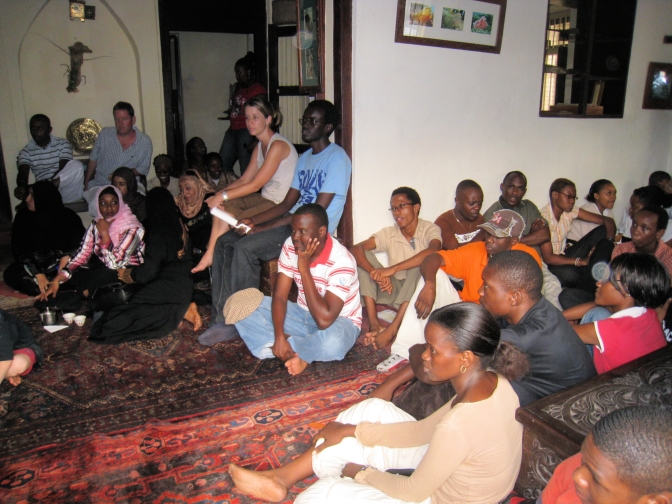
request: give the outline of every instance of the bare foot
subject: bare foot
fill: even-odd
[[[275,477],[266,475],[262,472],[257,472],[244,469],[234,464],[230,464],[228,471],[233,481],[239,492],[260,499],[271,502],[280,502],[286,498],[288,491]]]
[[[21,376],[15,376],[13,377],[9,377],[8,376],[7,381],[14,386],[19,386],[22,381],[22,380]]]
[[[291,375],[297,375],[304,371],[308,365],[308,363],[298,357],[298,355],[296,355],[286,361],[285,365]]]
[[[213,253],[207,251],[197,265],[191,270],[191,273],[195,273],[203,271],[212,265],[213,259]]]
[[[202,325],[202,320],[200,315],[198,312],[197,306],[193,301],[189,306],[188,310],[184,317],[185,319],[193,324],[193,329],[196,330],[200,329]]]
[[[396,331],[392,327],[388,327],[383,330],[373,337],[372,346],[377,350],[384,348],[392,342],[396,335]]]
[[[375,339],[378,334],[384,330],[382,327],[378,326],[370,326],[370,330],[369,331],[365,333],[364,339],[363,341],[364,345],[370,345],[374,344]]]

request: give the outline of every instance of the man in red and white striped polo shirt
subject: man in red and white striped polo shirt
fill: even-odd
[[[294,214],[291,223],[291,236],[284,242],[278,264],[278,277],[273,297],[265,297],[259,307],[249,316],[234,325],[254,356],[262,359],[276,357],[284,360],[290,374],[295,375],[300,373],[313,361],[341,360],[354,344],[360,332],[362,316],[356,261],[347,249],[328,234],[328,217],[325,209],[317,203],[302,205]],[[297,303],[288,302],[288,298],[292,283],[296,281],[299,291]]]

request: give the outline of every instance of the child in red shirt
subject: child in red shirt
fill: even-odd
[[[663,305],[667,299],[670,286],[669,277],[665,269],[655,257],[648,254],[637,253],[635,254],[623,254],[610,261],[611,273],[608,280],[598,282],[595,304],[606,308],[614,315],[604,320],[574,326],[579,337],[587,344],[595,345],[594,362],[597,372],[601,374],[664,347],[666,343],[661,323],[658,318],[655,309]]]

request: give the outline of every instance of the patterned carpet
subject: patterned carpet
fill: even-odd
[[[25,378],[21,386],[15,388],[5,382],[0,387],[0,414],[7,412],[0,419],[0,454],[11,455],[47,444],[64,442],[75,437],[137,427],[153,419],[165,420],[202,413],[247,402],[252,398],[262,400],[320,388],[328,384],[352,379],[374,369],[386,354],[358,344],[341,362],[314,363],[297,378],[289,375],[281,362],[276,359],[261,361],[251,355],[241,340],[205,347],[196,342],[198,334],[190,330],[176,330],[169,336],[156,340],[123,344],[118,346],[98,345],[87,341],[89,321],[81,328],[72,326],[52,334],[42,329],[36,309],[28,307],[11,311],[31,326],[38,342],[45,352],[45,365]]]
[[[89,320],[83,328],[72,326],[52,334],[43,329],[36,309],[26,306],[9,310],[30,325],[45,354],[45,365],[31,373],[19,387],[0,383],[0,502],[255,502],[233,493],[225,470],[230,460],[255,467],[271,467],[290,460],[306,446],[315,430],[338,414],[341,409],[361,399],[386,376],[376,372],[374,366],[390,353],[357,344],[341,362],[313,363],[299,377],[291,377],[278,359],[260,361],[253,357],[240,340],[205,348],[196,342],[199,333],[183,327],[162,339],[111,346],[87,342]],[[206,308],[200,311],[207,323]]]
[[[342,362],[313,364],[297,378],[291,377],[278,360],[260,361],[252,357],[240,340],[208,348],[197,344],[198,333],[188,324],[159,340],[111,346],[96,345],[86,341],[90,321],[81,329],[74,326],[52,334],[43,329],[31,298],[15,292],[0,281],[0,304],[30,325],[47,358],[44,366],[30,374],[19,387],[0,383],[0,503],[70,503],[75,502],[118,503],[257,502],[236,493],[226,471],[230,462],[258,469],[277,467],[304,451],[315,432],[348,406],[363,399],[386,376],[376,372],[374,366],[390,354],[357,344]],[[8,231],[0,231],[0,272],[11,260]],[[307,480],[294,487],[286,502],[291,502],[299,491],[313,480]],[[200,308],[206,323],[209,309]]]
[[[0,501],[4,503],[37,502],[61,503],[84,502],[107,503],[199,503],[216,502],[245,504],[257,501],[237,493],[226,471],[230,462],[260,470],[272,468],[288,462],[307,449],[314,434],[340,411],[367,396],[383,376],[374,372],[336,383],[283,395],[282,402],[276,397],[224,409],[211,414],[173,422],[151,422],[138,429],[111,435],[94,434],[59,446],[50,446],[4,460],[0,470]],[[285,502],[292,502],[298,492],[314,481],[314,476],[294,487]]]

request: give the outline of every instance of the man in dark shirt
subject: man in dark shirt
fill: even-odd
[[[519,397],[521,406],[586,380],[596,374],[592,359],[587,349],[558,309],[541,296],[542,274],[538,264],[529,254],[519,251],[505,251],[492,257],[482,273],[483,284],[480,290],[480,302],[502,325],[501,339],[513,344],[527,355],[530,363],[530,371],[524,378],[511,384]],[[394,401],[396,405],[417,418],[427,416],[454,394],[450,383],[433,383],[425,374],[421,357],[425,345],[416,345],[410,348],[409,365],[393,373],[371,396],[390,400],[395,389],[415,377],[418,381],[412,384]],[[438,385],[433,392],[428,390],[425,384]],[[419,406],[413,397],[419,398],[426,403]]]
[[[542,275],[536,262],[514,251],[509,251],[501,257],[494,256],[483,271],[483,283],[480,293],[480,302],[490,313],[498,319],[502,328],[501,339],[513,344],[527,355],[530,362],[530,372],[522,380],[512,383],[522,406],[587,379],[596,374],[590,354],[585,346],[559,310],[541,296]]]

